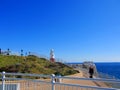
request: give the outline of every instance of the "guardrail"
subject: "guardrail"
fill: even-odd
[[[120,89],[119,87],[120,85],[120,80],[107,79],[103,79],[95,78],[97,79],[85,78],[71,77],[59,76],[55,76],[53,73],[52,75],[32,74],[15,73],[7,73],[3,72],[1,73],[0,74],[1,78],[0,79],[1,80],[0,83],[0,90],[116,90]],[[94,85],[96,86],[91,85],[91,86],[87,84],[83,84],[83,82],[92,83],[96,84]],[[117,85],[118,83],[118,87],[111,87],[114,86],[113,84]],[[104,87],[100,85],[100,84],[107,85]],[[76,82],[76,83],[74,82],[75,80]]]

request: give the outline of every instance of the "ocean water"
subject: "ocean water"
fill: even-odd
[[[102,78],[106,78],[113,79],[111,78],[120,79],[120,62],[104,62],[106,63],[102,62],[104,63],[95,63],[98,73],[102,75]],[[81,63],[66,63],[69,64],[83,64]]]
[[[120,62],[118,63],[95,63],[96,67],[97,67],[97,71],[104,74],[105,75],[107,75],[113,77],[117,79],[120,79]]]

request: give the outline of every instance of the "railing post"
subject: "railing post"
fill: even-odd
[[[52,90],[55,90],[55,76],[56,75],[52,74],[52,81],[51,79],[52,86]]]
[[[61,75],[59,75],[59,83],[61,83],[62,82]]]
[[[2,90],[5,90],[5,72],[3,70],[2,75]]]

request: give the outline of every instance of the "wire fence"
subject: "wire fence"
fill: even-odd
[[[14,73],[7,73],[4,72],[0,73],[1,78],[0,79],[0,90],[116,90],[120,88],[114,88],[112,87],[112,83],[120,84],[120,80],[108,79],[103,79],[95,78],[97,79],[85,78],[72,77],[58,76],[53,75],[55,74],[50,75],[34,74],[30,74]],[[95,85],[96,86],[92,85],[90,87],[89,83],[94,83]],[[107,86],[105,87],[100,86],[100,84],[102,84],[105,83],[103,84]],[[86,82],[86,84],[82,84],[84,83]]]

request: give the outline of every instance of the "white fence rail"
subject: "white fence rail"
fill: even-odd
[[[0,74],[1,78],[0,79],[0,90],[116,90],[120,89],[115,87],[113,89],[113,86],[112,88],[114,82],[115,86],[117,83],[119,88],[120,83],[120,80],[101,79],[97,79],[83,78],[71,77],[67,77],[51,75],[44,75],[34,74],[30,74],[14,73],[7,73],[3,72],[1,73]],[[107,85],[112,87],[103,87],[102,87],[98,85],[99,86],[80,85],[82,84],[77,83],[75,84],[71,82],[69,82],[69,80],[73,81],[76,80],[81,82],[86,81],[92,81],[96,83],[101,82],[103,83],[104,81],[104,84],[109,84]],[[68,82],[63,82],[66,80],[68,80]]]

